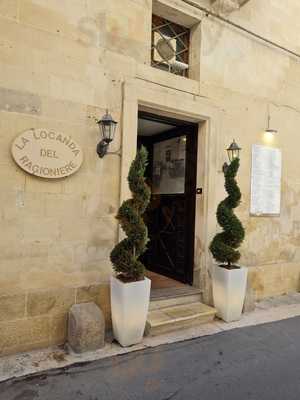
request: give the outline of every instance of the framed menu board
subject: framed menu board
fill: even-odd
[[[186,153],[186,135],[176,137],[155,143],[153,147],[153,170],[152,181],[153,185],[152,190],[152,194],[175,194],[184,193],[185,187],[185,175]]]
[[[252,162],[251,185],[251,195],[250,214],[254,216],[276,216],[280,215],[281,197],[281,180],[282,158],[281,151],[278,149],[260,145],[252,145]]]

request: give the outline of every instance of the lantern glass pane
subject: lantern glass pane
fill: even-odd
[[[238,149],[229,149],[227,150],[229,161],[232,162],[235,158],[239,158],[239,156],[240,150]]]
[[[108,114],[106,114],[106,115],[102,117],[102,119],[98,122],[101,135],[102,135],[102,139],[107,143],[113,141],[117,124],[117,122],[113,120],[111,116]]]
[[[101,124],[101,128],[102,138],[105,139],[105,135],[106,131],[105,133],[105,128],[104,124]]]
[[[114,138],[117,124],[114,122],[113,122],[111,126],[111,140],[115,139]]]
[[[108,140],[110,140],[110,125],[106,123],[105,122],[102,126],[103,134],[103,139]]]
[[[233,158],[232,155],[232,150],[227,150],[228,156],[229,161],[231,162]]]
[[[238,155],[239,151],[235,149],[235,150],[232,151],[232,158],[234,159],[238,157]]]

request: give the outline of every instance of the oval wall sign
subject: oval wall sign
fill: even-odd
[[[76,172],[81,166],[83,158],[82,150],[79,146],[71,137],[56,131],[42,128],[34,129],[33,128],[22,133],[13,141],[11,151],[15,162],[25,171],[33,175],[44,178],[60,178],[68,176]]]

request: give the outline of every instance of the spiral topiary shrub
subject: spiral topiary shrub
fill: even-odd
[[[241,222],[235,215],[233,211],[240,203],[241,197],[241,193],[235,178],[240,165],[239,158],[235,158],[227,167],[224,172],[225,182],[225,188],[228,194],[228,195],[219,205],[217,209],[217,220],[219,224],[223,229],[223,231],[215,235],[210,245],[210,250],[216,261],[222,263],[224,267],[230,269],[235,268],[234,264],[240,259],[240,252],[237,250],[240,246],[244,239],[245,232]]]
[[[150,201],[150,188],[146,185],[144,175],[147,164],[147,149],[142,145],[130,167],[128,178],[129,187],[132,194],[132,198],[124,201],[119,209],[116,217],[127,237],[117,244],[111,252],[110,257],[114,269],[120,279],[127,282],[132,281],[136,281],[144,279],[145,267],[138,258],[145,252],[148,239],[148,232],[142,217]]]

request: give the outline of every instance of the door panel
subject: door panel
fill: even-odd
[[[171,130],[162,134],[145,138],[140,136],[140,142],[148,148],[149,154],[149,163],[147,171],[149,185],[151,186],[152,192],[150,204],[144,216],[145,222],[148,228],[149,236],[148,250],[143,257],[143,261],[148,269],[182,282],[192,284],[193,276],[194,246],[195,204],[196,184],[197,152],[197,130],[195,126],[187,126]]]
[[[148,210],[147,215],[147,222],[150,241],[148,245],[148,250],[146,254],[146,262],[148,269],[181,281],[185,281],[185,229],[184,225],[185,213],[184,195],[160,195],[162,196],[153,195],[151,201],[151,206]]]

